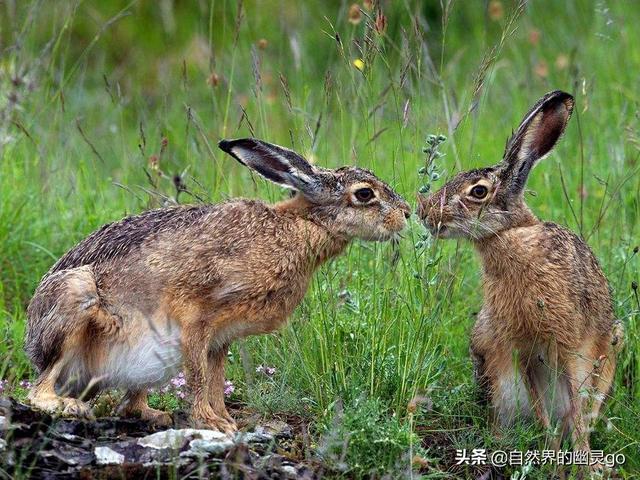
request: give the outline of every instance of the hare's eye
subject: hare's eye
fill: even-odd
[[[483,199],[487,196],[488,191],[487,187],[483,185],[475,185],[471,190],[470,192],[471,196],[472,196],[478,199]]]
[[[373,199],[374,197],[374,193],[372,189],[370,188],[361,188],[355,191],[355,195],[356,199],[360,202],[367,202]]]

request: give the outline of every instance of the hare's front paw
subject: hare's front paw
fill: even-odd
[[[52,415],[58,415],[82,418],[90,420],[95,420],[91,407],[87,403],[77,399],[68,397],[61,397],[54,394],[40,393],[36,387],[29,396],[28,401],[31,405]]]
[[[152,425],[158,427],[168,427],[173,425],[173,421],[172,417],[169,413],[148,407],[141,410],[140,415],[141,419],[148,421]]]
[[[236,422],[227,414],[225,416],[217,415],[213,411],[209,412],[192,413],[191,417],[191,423],[194,428],[200,428],[217,430],[230,435],[234,434],[238,430]]]
[[[63,416],[70,416],[79,418],[83,418],[89,420],[95,420],[95,417],[91,408],[87,403],[77,399],[72,398],[62,397],[61,400],[62,405],[61,412]]]
[[[121,409],[117,412],[125,418],[139,418],[147,422],[151,425],[157,427],[169,427],[173,425],[173,419],[170,413],[152,408],[146,405],[139,407],[135,407],[137,406]]]

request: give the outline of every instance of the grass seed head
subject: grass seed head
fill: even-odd
[[[489,4],[488,8],[488,12],[489,18],[493,21],[497,21],[501,20],[504,16],[504,8],[502,2],[498,0],[492,0]]]
[[[357,4],[352,4],[349,9],[348,14],[348,20],[351,24],[356,25],[357,25],[361,22],[362,18],[362,13],[359,5]]]
[[[213,86],[211,87],[216,87],[218,86],[220,82],[220,78],[218,74],[214,72],[212,72],[209,76],[207,80],[208,85]]]
[[[569,63],[569,59],[567,55],[563,54],[559,54],[556,59],[555,61],[555,65],[558,70],[564,70],[568,67]]]
[[[380,11],[379,11],[376,16],[375,23],[375,32],[381,35],[385,33],[387,26],[387,20],[384,14]]]

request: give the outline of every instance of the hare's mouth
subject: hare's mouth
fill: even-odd
[[[441,224],[434,226],[429,226],[429,231],[435,238],[440,239],[448,239],[455,238],[464,237],[464,230],[454,223],[455,224]]]

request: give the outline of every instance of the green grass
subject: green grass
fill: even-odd
[[[626,324],[627,340],[619,359],[615,387],[592,439],[593,448],[627,455],[619,475],[632,479],[640,470],[639,300],[631,281],[638,281],[640,229],[640,98],[637,74],[640,68],[640,8],[630,3],[597,1],[533,2],[522,8],[504,0],[501,11],[482,2],[445,2],[446,16],[437,0],[385,2],[386,32],[374,31],[375,13],[366,12],[357,26],[347,22],[348,2],[244,1],[215,0],[196,2],[8,2],[0,3],[0,323],[5,341],[0,344],[0,376],[14,383],[32,374],[22,349],[26,305],[41,276],[58,257],[98,226],[176,198],[172,177],[181,173],[189,192],[180,193],[179,202],[216,201],[239,195],[277,201],[286,193],[251,174],[215,147],[219,138],[251,135],[294,148],[323,166],[354,164],[372,169],[413,203],[418,189],[431,182],[417,172],[425,163],[424,144],[428,134],[445,134],[432,189],[459,170],[498,162],[506,139],[531,104],[549,90],[559,88],[574,92],[578,106],[561,144],[531,175],[527,200],[536,214],[582,233],[596,253],[610,281],[617,316]],[[316,444],[351,477],[387,470],[401,476],[410,469],[411,451],[429,460],[422,472],[429,477],[466,476],[465,470],[449,469],[456,448],[543,449],[544,433],[525,424],[499,439],[491,435],[486,411],[475,403],[468,352],[469,331],[482,302],[478,260],[467,242],[431,242],[415,219],[399,247],[398,261],[390,244],[353,244],[345,255],[318,271],[305,299],[284,331],[235,344],[227,372],[245,403],[265,411],[304,411],[311,418]],[[266,383],[252,372],[257,364],[275,365],[279,373]],[[526,478],[548,478],[553,469],[536,467]],[[412,414],[407,407],[416,395],[429,398]],[[151,156],[159,156],[160,176],[150,165]],[[341,455],[336,454],[336,436],[343,439]],[[363,71],[352,63],[361,58]]]

